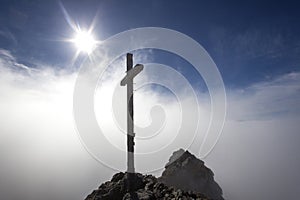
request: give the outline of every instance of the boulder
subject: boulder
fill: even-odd
[[[222,196],[222,190],[220,186],[215,182],[214,178],[214,174],[211,169],[205,166],[205,164],[202,160],[198,159],[193,155],[189,152],[181,149],[175,152],[174,152],[172,156],[170,157],[169,161],[166,165],[161,177],[158,178],[159,181],[167,185],[167,186],[171,186],[177,189],[188,191],[192,191],[196,192],[201,193],[214,200],[224,200]]]

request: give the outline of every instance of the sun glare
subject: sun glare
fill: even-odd
[[[73,40],[73,41],[80,52],[91,53],[94,49],[96,45],[96,41],[90,33],[85,31],[78,31],[77,34]]]

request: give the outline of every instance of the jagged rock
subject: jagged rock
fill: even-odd
[[[173,153],[169,160],[161,177],[157,179],[157,178],[151,175],[143,175],[138,173],[134,174],[123,173],[121,172],[114,175],[111,180],[104,183],[96,190],[94,190],[91,194],[87,196],[85,200],[153,200],[159,199],[164,200],[170,200],[168,199],[177,200],[223,200],[222,191],[218,184],[214,180],[214,175],[212,171],[204,165],[204,162],[198,159],[187,151],[180,150]],[[128,186],[128,181],[130,175],[134,183],[131,187],[131,190]]]
[[[192,191],[201,193],[205,195],[214,200],[224,200],[222,196],[222,190],[219,185],[215,182],[213,173],[210,169],[205,166],[203,161],[198,159],[193,155],[189,152],[181,149],[173,153],[168,162],[162,175],[158,180],[163,183],[169,186],[173,186],[173,187],[187,191]]]
[[[102,184],[98,189],[93,191],[90,195],[87,196],[85,200],[109,200],[107,199],[114,200],[153,200],[160,199],[164,200],[173,199],[178,200],[176,199],[186,200],[190,199],[205,200],[210,200],[201,194],[192,192],[191,191],[187,192],[183,191],[180,189],[175,190],[173,187],[169,187],[162,183],[157,181],[158,180],[154,176],[150,175],[135,174],[135,192],[129,192],[128,183],[128,174],[120,172],[114,175],[111,180]]]

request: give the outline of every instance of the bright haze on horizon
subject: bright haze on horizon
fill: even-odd
[[[227,111],[224,126],[218,142],[210,153],[203,159],[208,167],[213,170],[216,180],[223,190],[224,198],[232,200],[298,199],[300,158],[299,154],[300,136],[300,16],[299,12],[300,4],[295,1],[274,2],[262,1],[187,1],[126,1],[109,0],[69,1],[50,1],[2,0],[0,10],[0,162],[0,199],[45,200],[67,200],[82,199],[103,182],[110,179],[117,169],[126,171],[126,152],[115,154],[107,151],[106,146],[100,146],[107,162],[103,163],[96,161],[83,143],[74,121],[73,98],[75,83],[83,63],[97,58],[94,53],[102,53],[104,59],[106,51],[97,49],[107,39],[121,32],[143,27],[160,27],[174,30],[190,37],[203,46],[215,63],[222,77],[226,91],[227,101]],[[209,118],[211,114],[211,97],[204,79],[189,62],[176,54],[156,49],[139,49],[132,52],[134,56],[134,64],[140,63],[145,65],[144,71],[135,79],[135,98],[136,150],[139,155],[136,161],[137,171],[152,173],[159,177],[171,153],[181,147],[186,147],[195,133],[200,137],[190,146],[189,151],[199,157],[203,156],[199,145],[204,138],[205,131],[209,126]],[[125,74],[125,54],[114,60],[106,69],[98,83],[94,95],[95,118],[105,137],[116,148],[122,150],[126,149],[126,89],[121,87],[119,83]],[[199,110],[199,125],[196,133],[193,127],[192,119],[180,119],[182,107],[186,109],[187,116],[194,116],[194,111]],[[142,86],[154,77],[177,89],[175,96],[168,88],[153,84]],[[158,68],[170,66],[165,69],[177,72],[169,76]],[[145,156],[156,150],[161,153],[157,157]],[[177,138],[181,139],[170,148],[165,148]],[[197,96],[199,103],[192,101],[193,95]],[[111,168],[103,164],[108,163],[116,163]],[[181,84],[185,81],[189,82],[190,88]],[[181,124],[181,120],[186,120],[185,125]]]

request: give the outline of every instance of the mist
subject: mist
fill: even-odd
[[[202,157],[208,166],[214,171],[216,180],[223,189],[225,199],[237,200],[242,199],[296,199],[296,193],[299,186],[299,178],[300,158],[298,152],[300,141],[299,130],[300,74],[295,72],[276,77],[271,80],[257,83],[243,89],[227,89],[228,108],[226,122],[217,144],[205,158],[200,150],[201,142],[209,125],[208,117],[211,113],[208,92],[196,93],[204,99],[198,105],[193,99],[193,94],[188,95],[184,89],[174,95],[145,86],[136,92],[136,118],[138,134],[137,142],[137,167],[138,171],[160,175],[171,153],[181,147],[187,148],[198,157]],[[0,118],[1,122],[0,139],[0,158],[1,162],[0,175],[0,191],[2,199],[55,200],[82,199],[101,183],[109,179],[118,170],[125,170],[126,158],[124,132],[126,104],[121,98],[114,98],[115,94],[125,95],[124,90],[116,86],[123,74],[123,69],[117,70],[113,66],[108,74],[109,78],[101,81],[95,96],[95,111],[99,125],[110,144],[120,151],[121,155],[113,155],[102,146],[98,146],[109,160],[100,161],[89,152],[76,128],[73,117],[73,90],[78,72],[59,71],[45,65],[34,70],[20,64],[7,52],[2,52],[0,63]],[[201,124],[197,132],[197,137],[194,141],[194,122],[185,122],[179,130],[181,112],[180,108],[185,108],[184,116],[197,116],[194,110],[199,110],[199,120]],[[148,79],[151,74],[147,72],[137,80],[137,84]],[[151,154],[156,149],[164,149],[155,154]],[[179,102],[175,95],[184,97]],[[174,138],[173,143],[165,147],[170,142],[170,138]],[[151,137],[153,131],[159,135]],[[116,62],[116,66],[121,63],[122,59]],[[167,78],[162,74],[158,79]],[[144,57],[141,61],[148,61]]]

